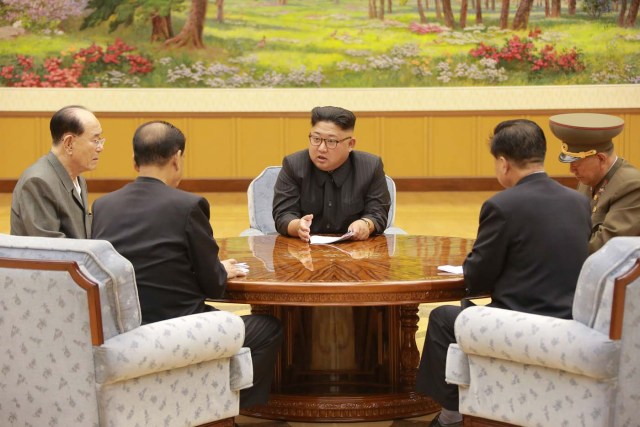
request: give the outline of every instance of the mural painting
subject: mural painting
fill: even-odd
[[[121,87],[244,88],[259,87],[352,88],[617,84],[640,83],[640,29],[637,20],[639,0],[430,0],[82,0],[0,0],[0,87]]]

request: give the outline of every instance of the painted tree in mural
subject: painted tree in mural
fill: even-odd
[[[509,28],[508,27],[509,10],[510,6],[510,0],[502,0],[501,4],[500,23],[500,28],[503,29]]]
[[[476,19],[475,23],[478,25],[482,24],[483,23],[482,12],[482,0],[476,0]]]
[[[217,12],[217,16],[216,18],[219,23],[223,23],[224,21],[224,0],[216,0]]]
[[[151,41],[164,41],[174,36],[172,25],[171,14],[172,11],[178,11],[184,9],[183,0],[89,0],[88,7],[92,12],[86,17],[81,26],[81,29],[96,26],[104,22],[109,22],[109,31],[114,31],[121,25],[127,26],[133,24],[135,18],[139,16],[150,21],[151,27]]]
[[[623,27],[633,27],[635,26],[640,6],[640,0],[632,0],[626,19],[625,18]]]
[[[181,47],[187,47],[204,48],[203,38],[203,34],[207,5],[207,0],[192,0],[191,7],[187,20],[180,33],[176,36],[166,41],[164,45],[175,45]]]
[[[460,18],[459,23],[460,21],[460,26],[462,29],[466,28],[466,24],[468,8],[468,0],[461,0],[460,13]]]
[[[426,23],[427,21],[427,19],[425,14],[424,9],[422,2],[422,0],[417,0],[418,13],[419,13],[421,23]]]
[[[532,8],[533,0],[521,0],[513,20],[513,30],[523,30],[527,28],[531,9]]]

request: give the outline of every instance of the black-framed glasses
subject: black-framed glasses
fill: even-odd
[[[353,138],[350,136],[340,140],[338,140],[331,138],[323,138],[309,134],[309,140],[311,145],[316,146],[320,146],[323,141],[328,149],[335,149],[338,143],[349,140]]]

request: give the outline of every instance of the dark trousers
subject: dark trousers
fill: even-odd
[[[454,331],[454,323],[462,308],[458,306],[439,306],[432,311],[429,318],[426,337],[417,376],[416,387],[417,391],[430,397],[440,404],[443,408],[457,412],[459,407],[458,386],[445,383],[446,358],[449,345],[456,342]]]
[[[267,402],[274,373],[277,353],[280,349],[283,337],[282,327],[279,320],[274,317],[267,315],[248,315],[241,316],[245,324],[245,338],[243,346],[250,348],[253,366],[253,386],[240,392],[240,407],[245,408],[259,404],[264,404]]]

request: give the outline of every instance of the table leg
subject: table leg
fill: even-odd
[[[400,306],[401,347],[401,355],[400,359],[401,367],[400,375],[401,391],[415,391],[416,377],[420,360],[420,354],[416,344],[415,336],[418,329],[419,316],[417,315],[419,309],[418,304]]]

